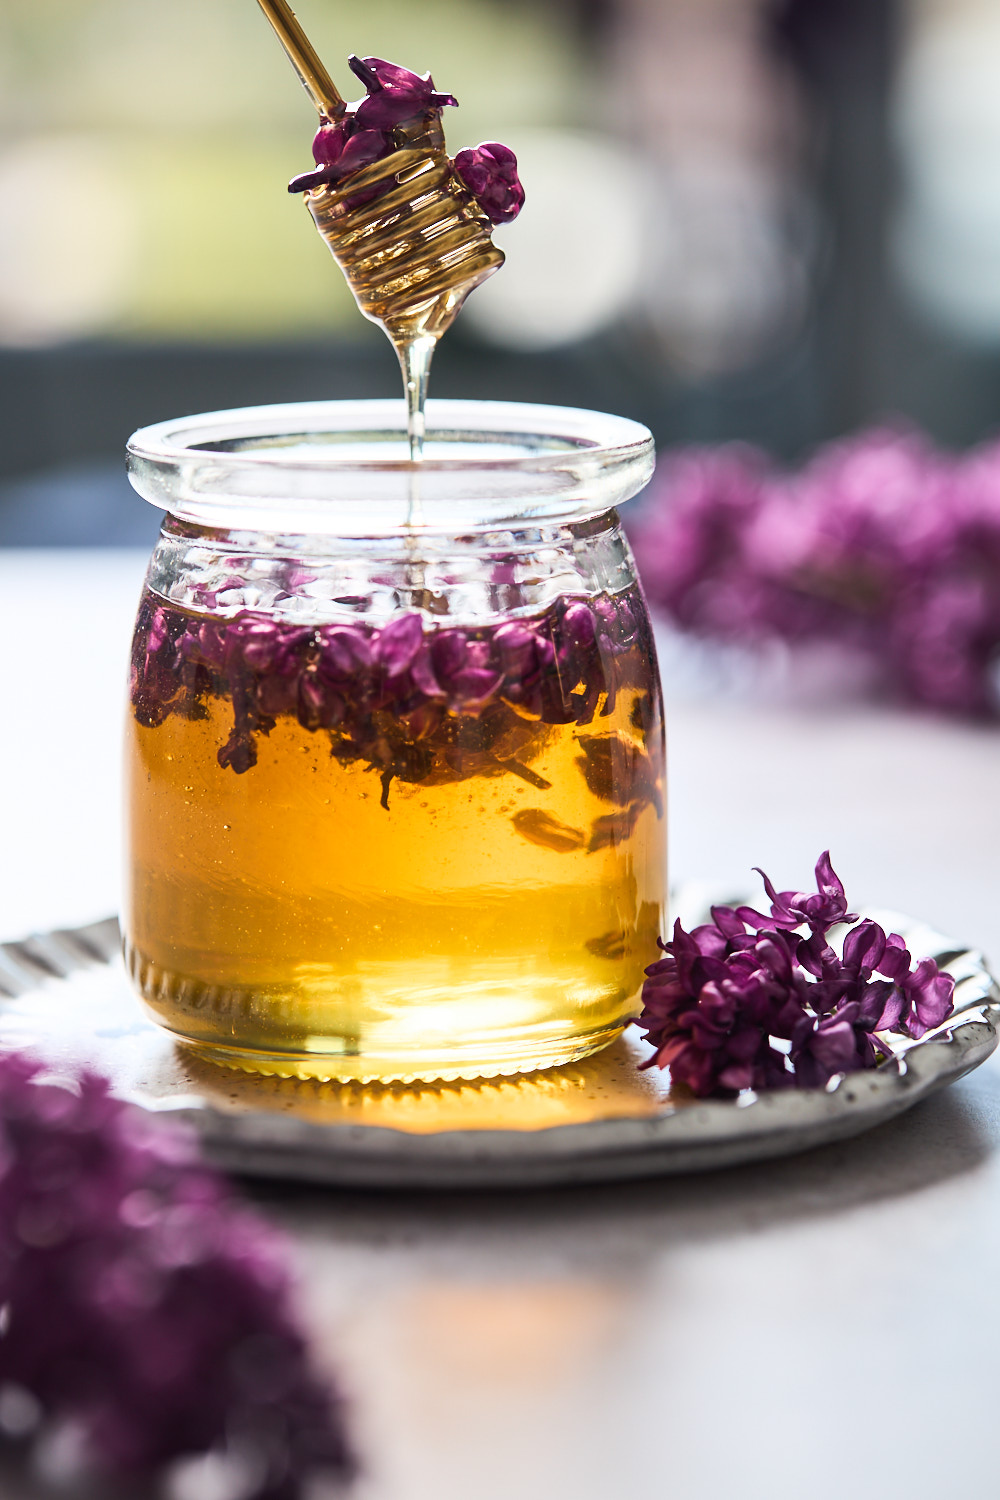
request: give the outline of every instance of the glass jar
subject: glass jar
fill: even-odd
[[[128,445],[134,488],[168,512],[149,569],[134,636],[126,757],[128,867],[124,949],[134,985],[157,1020],[217,1062],[284,1076],[368,1080],[469,1078],[536,1069],[579,1058],[612,1040],[636,1009],[645,966],[655,958],[665,899],[664,751],[660,689],[648,617],[614,506],[640,489],[652,471],[652,438],[638,423],[586,411],[499,403],[430,402],[424,462],[411,464],[398,401],[289,405],[205,415],[145,428]]]

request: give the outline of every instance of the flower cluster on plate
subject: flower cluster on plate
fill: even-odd
[[[886,1033],[917,1039],[944,1022],[953,1010],[954,980],[929,957],[914,963],[902,937],[848,911],[844,888],[825,851],[816,865],[817,892],[778,891],[761,872],[771,905],[769,915],[747,907],[713,906],[712,921],[687,932],[677,920],[671,941],[660,944],[665,956],[647,968],[638,1023],[656,1052],[643,1066],[669,1067],[672,1079],[701,1097],[731,1097],[745,1090],[825,1087],[838,1075],[874,1067],[891,1053]],[[851,923],[838,952],[830,943],[831,929]]]

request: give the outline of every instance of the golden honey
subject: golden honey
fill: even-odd
[[[471,1077],[534,1069],[581,1057],[612,1039],[636,1007],[645,965],[654,960],[665,895],[662,725],[651,645],[627,600],[566,601],[539,616],[461,631],[422,618],[410,628],[417,654],[392,677],[410,642],[389,652],[376,628],[288,629],[251,613],[223,621],[176,609],[149,595],[140,618],[126,760],[131,875],[126,920],[128,961],[141,995],[162,1023],[216,1058],[254,1070],[306,1077],[364,1079]]]

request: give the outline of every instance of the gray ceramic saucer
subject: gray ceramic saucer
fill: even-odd
[[[1000,994],[980,955],[897,913],[868,912],[885,926],[902,933],[914,957],[932,955],[956,978],[956,1013],[940,1031],[902,1046],[897,1056],[876,1070],[847,1077],[829,1090],[790,1091],[724,1102],[689,1102],[670,1097],[669,1080],[656,1069],[640,1073],[635,1065],[649,1053],[632,1028],[609,1049],[581,1063],[540,1073],[469,1083],[377,1087],[256,1078],[202,1061],[149,1021],[131,991],[119,955],[118,927],[115,919],[0,946],[0,1049],[29,1048],[41,1052],[57,1071],[90,1065],[110,1078],[114,1092],[144,1110],[183,1120],[196,1128],[210,1157],[231,1171],[343,1185],[385,1188],[488,1188],[583,1182],[710,1169],[786,1154],[849,1137],[891,1118],[982,1063],[996,1047]]]

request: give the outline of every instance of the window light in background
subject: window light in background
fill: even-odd
[[[1000,342],[1000,4],[995,0],[908,0],[906,32],[894,104],[894,125],[902,179],[902,195],[895,227],[894,252],[903,285],[919,309],[963,342],[988,345]]]

